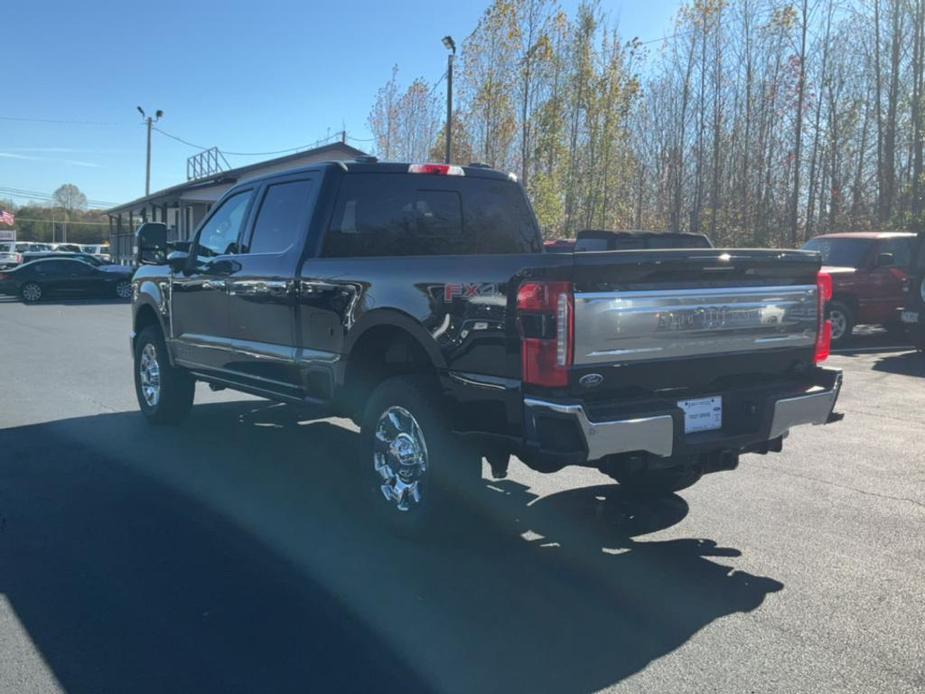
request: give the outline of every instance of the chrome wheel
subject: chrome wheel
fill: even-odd
[[[832,341],[838,341],[845,335],[848,324],[848,319],[844,312],[837,308],[829,310],[829,317],[832,327]]]
[[[42,289],[38,284],[32,283],[27,283],[22,289],[22,296],[25,301],[30,302],[36,302],[40,300],[42,296]]]
[[[121,281],[116,284],[115,290],[116,294],[119,298],[126,299],[132,298],[132,286],[131,282],[125,281]]]
[[[375,429],[373,462],[375,470],[380,478],[380,489],[387,502],[399,511],[406,512],[418,507],[422,502],[426,474],[428,467],[428,452],[422,429],[412,414],[404,408],[392,405],[384,411],[379,418]]]
[[[160,397],[160,369],[157,357],[157,351],[153,344],[149,343],[144,346],[138,365],[141,391],[146,404],[150,407],[154,408],[158,405]]]

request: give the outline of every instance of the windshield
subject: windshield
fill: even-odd
[[[823,265],[839,267],[850,267],[857,268],[862,265],[874,242],[872,239],[852,238],[819,238],[811,239],[802,248],[802,250],[821,252]]]

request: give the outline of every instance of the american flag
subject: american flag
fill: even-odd
[[[15,224],[15,215],[7,210],[0,209],[0,224],[11,225]]]

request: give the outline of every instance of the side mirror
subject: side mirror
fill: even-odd
[[[169,241],[167,244],[169,249],[186,253],[189,253],[191,246],[192,242],[188,240],[177,240],[175,241]]]
[[[895,265],[895,259],[893,253],[884,252],[879,254],[877,258],[876,265],[879,267],[889,267]]]
[[[142,224],[137,230],[135,237],[136,260],[137,264],[142,265],[146,264],[153,265],[162,264],[166,261],[168,249],[167,238],[167,227],[164,223],[150,222]]]
[[[186,268],[189,259],[189,255],[186,251],[175,250],[168,254],[165,261],[173,272],[180,272]]]

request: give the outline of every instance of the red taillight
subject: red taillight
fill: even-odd
[[[519,323],[522,339],[522,377],[524,383],[552,387],[562,387],[568,384],[569,369],[573,360],[574,330],[574,311],[572,285],[568,282],[526,282],[518,289],[517,304]]]
[[[825,272],[819,272],[817,276],[818,314],[818,330],[814,358],[816,364],[826,360],[830,356],[831,348],[832,329],[831,322],[826,319],[826,306],[832,297],[833,289],[831,276]]]
[[[413,164],[409,166],[409,173],[419,174],[442,175],[446,176],[450,175],[461,176],[465,175],[463,168],[455,165],[441,164]]]

